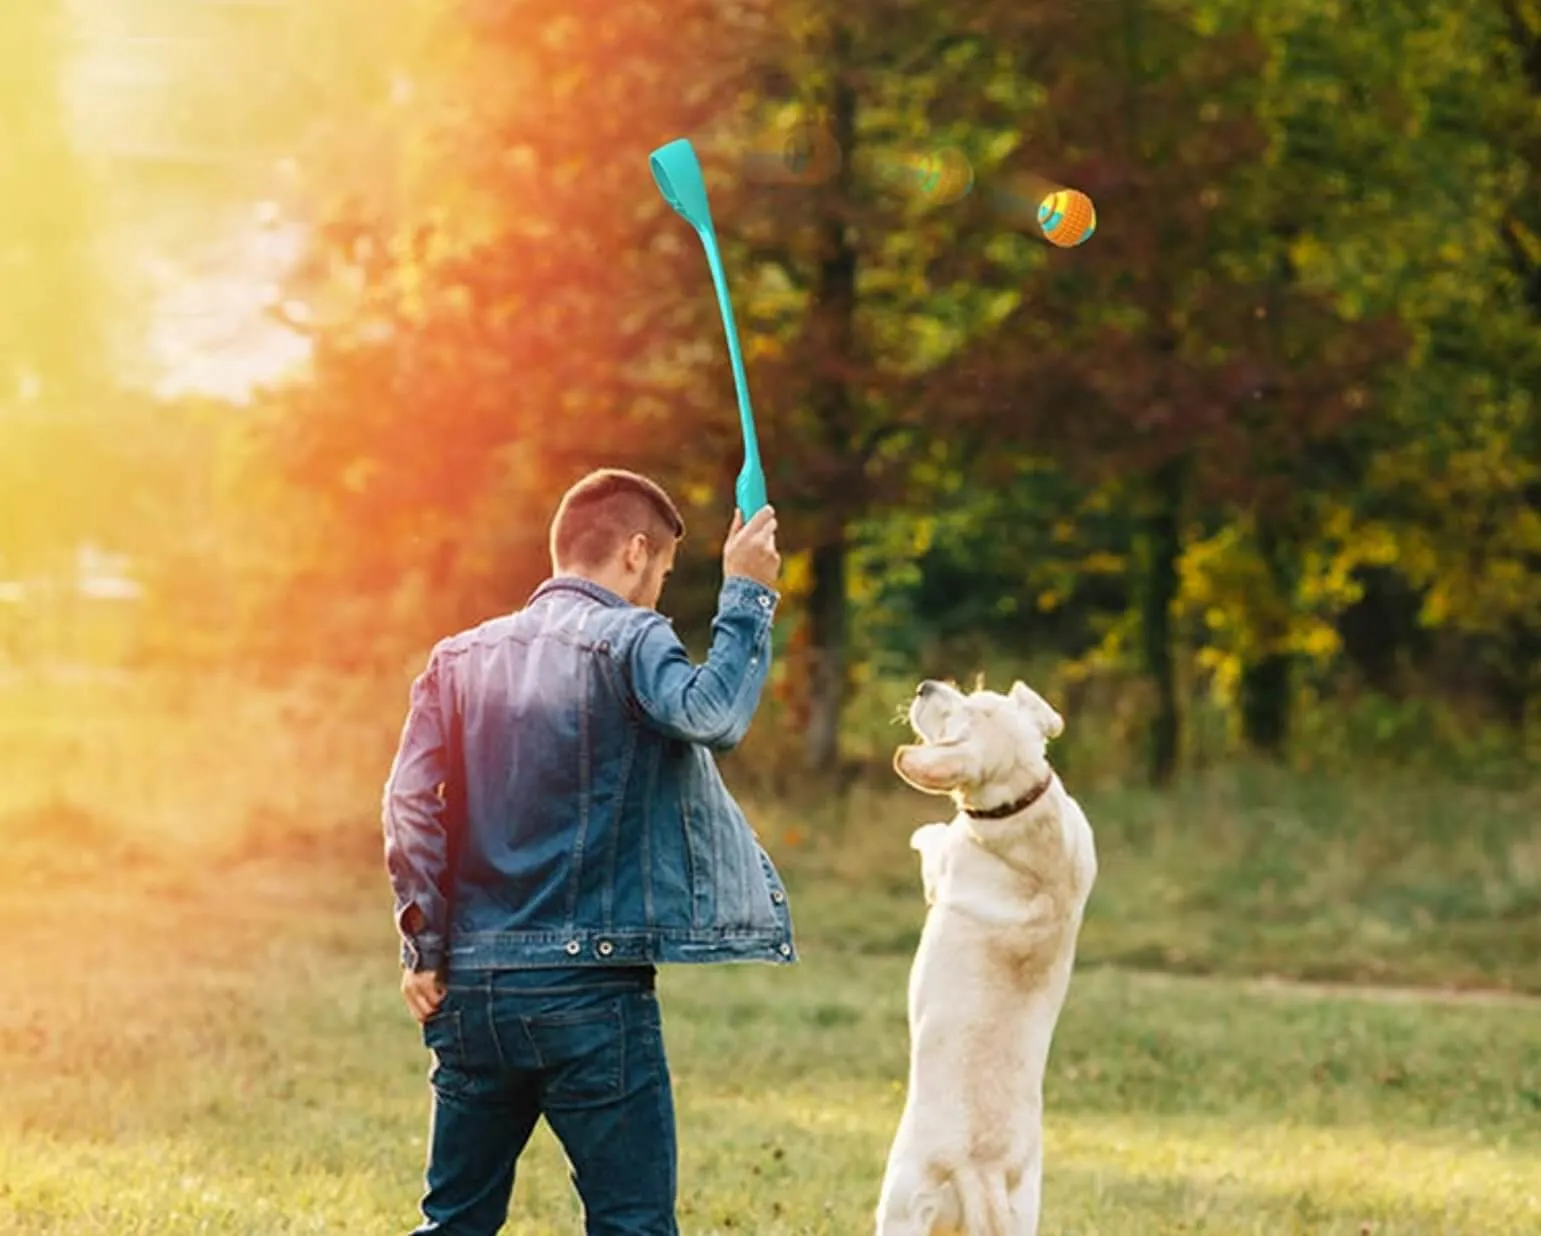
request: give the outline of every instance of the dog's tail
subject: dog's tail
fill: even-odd
[[[964,1165],[954,1173],[952,1181],[957,1193],[962,1213],[961,1230],[978,1236],[1013,1236],[1014,1231],[1012,1211],[1004,1173],[997,1169],[984,1169]]]

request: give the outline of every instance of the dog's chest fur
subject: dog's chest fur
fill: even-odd
[[[928,826],[917,833],[916,848],[921,851],[924,890],[928,903],[956,908],[986,924],[1007,928],[1018,927],[1031,939],[1053,934],[1077,920],[1084,908],[1095,873],[1095,859],[1089,826],[1077,803],[1058,787],[1018,818],[980,821],[961,814],[948,824]]]
[[[1058,787],[1018,819],[976,820],[961,814],[948,824],[930,825],[916,833],[915,846],[921,853],[925,895],[930,906],[912,979],[916,988],[941,987],[940,995],[960,984],[1027,996],[1059,988],[1068,975],[1080,924],[1095,874],[1095,858],[1089,825],[1076,802]]]

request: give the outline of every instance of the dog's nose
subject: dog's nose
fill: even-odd
[[[938,688],[938,684],[933,680],[928,679],[920,682],[916,690],[917,697],[923,697],[931,693]]]

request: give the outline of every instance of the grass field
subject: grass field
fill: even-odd
[[[413,1225],[426,1129],[426,1054],[395,990],[394,950],[373,812],[397,717],[345,729],[308,706],[239,699],[113,700],[30,697],[0,724],[0,875],[6,890],[8,999],[0,1007],[0,1233],[404,1233]],[[1532,1233],[1541,1229],[1541,1005],[1524,999],[1343,990],[1255,980],[1260,975],[1541,990],[1541,814],[1534,792],[1427,783],[1348,784],[1229,769],[1188,783],[1168,797],[1105,789],[1088,802],[1104,865],[1048,1077],[1046,1235],[1174,1233]],[[662,990],[682,1124],[682,1229],[688,1233],[858,1233],[867,1229],[886,1150],[903,1100],[905,973],[922,914],[906,832],[938,805],[900,790],[859,790],[843,804],[762,804],[754,815],[789,872],[805,961],[789,971],[754,967],[665,972]],[[519,1181],[509,1232],[561,1236],[581,1230],[557,1150],[541,1133]]]

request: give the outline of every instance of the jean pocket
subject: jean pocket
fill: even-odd
[[[460,1010],[441,1006],[421,1025],[424,1044],[440,1062],[461,1063],[466,1055]]]
[[[545,1102],[556,1107],[579,1107],[617,1101],[624,1094],[625,1028],[621,998],[615,997],[594,1006],[529,1015],[523,1020],[544,1076],[543,1095]]]

